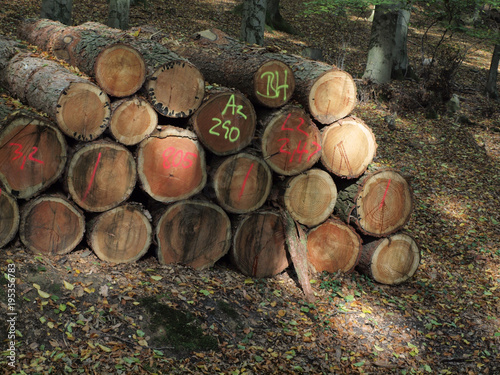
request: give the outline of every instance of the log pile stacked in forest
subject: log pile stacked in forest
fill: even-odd
[[[217,30],[205,31],[182,43],[163,44],[91,22],[71,28],[50,20],[26,20],[21,28],[21,38],[67,63],[44,58],[7,39],[0,39],[0,85],[28,108],[19,112],[0,102],[1,125],[0,132],[0,246],[6,246],[19,231],[19,238],[30,251],[51,255],[69,253],[84,239],[100,259],[116,263],[137,261],[154,245],[160,263],[181,263],[200,269],[210,267],[227,254],[241,272],[252,277],[268,277],[281,272],[293,263],[299,273],[307,274],[309,266],[320,272],[350,272],[355,268],[386,284],[401,283],[413,275],[421,259],[416,241],[401,231],[412,213],[411,187],[398,172],[390,169],[368,170],[377,150],[376,139],[367,123],[351,115],[356,103],[356,87],[351,75],[330,65],[243,44]],[[83,73],[78,75],[68,69],[66,63],[75,66]]]

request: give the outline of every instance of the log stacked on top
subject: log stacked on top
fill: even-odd
[[[411,237],[400,232],[412,212],[411,187],[397,171],[386,169],[373,172],[367,169],[375,155],[377,144],[370,127],[362,120],[350,115],[356,104],[356,85],[349,74],[327,64],[244,45],[215,29],[197,34],[188,41],[167,46],[94,23],[70,27],[46,20],[27,20],[21,33],[22,38],[75,66],[91,78],[77,75],[56,61],[27,52],[11,41],[0,39],[0,84],[33,111],[11,113],[3,120],[0,135],[0,206],[0,247],[12,240],[19,226],[19,238],[33,253],[64,254],[74,249],[87,231],[86,241],[100,259],[115,263],[136,261],[148,251],[153,240],[160,263],[181,263],[200,269],[210,267],[227,253],[241,272],[252,277],[268,277],[281,272],[290,265],[290,219],[304,235],[308,261],[317,271],[350,272],[356,267],[384,284],[400,283],[413,275],[419,264],[419,248]],[[0,103],[0,113],[5,114],[14,110]],[[48,74],[52,77],[44,85],[37,79]],[[35,111],[44,112],[49,118],[39,116]]]

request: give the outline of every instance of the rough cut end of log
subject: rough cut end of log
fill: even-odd
[[[237,226],[233,240],[233,245],[231,255],[232,261],[242,273],[248,276],[259,278],[270,277],[280,273],[286,269],[289,265],[285,242],[284,225],[283,220],[280,214],[273,211],[264,210],[254,212],[242,219]]]
[[[270,108],[279,108],[288,102],[292,96],[295,89],[295,80],[292,69],[286,64],[277,60],[270,60],[263,63],[257,70],[254,75],[254,96],[260,105]]]
[[[111,209],[128,199],[136,184],[137,171],[134,157],[126,147],[110,141],[96,141],[91,143],[84,144],[82,148],[75,152],[69,163],[67,174],[67,182],[68,190],[72,198],[81,208],[91,212],[101,212]]]
[[[242,93],[226,91],[218,93],[210,96],[198,109],[189,120],[203,145],[210,151],[217,155],[225,155],[234,154],[250,144],[254,136],[256,124],[256,116],[254,108],[251,102]]]
[[[46,255],[61,255],[71,252],[81,241],[85,231],[85,220],[83,214],[68,199],[58,196],[41,196],[29,202],[21,211],[21,218],[19,231],[19,235],[22,242],[28,249],[34,253],[40,253]]]
[[[376,281],[380,283],[391,285],[401,284],[413,276],[417,269],[420,263],[420,251],[417,244],[413,238],[404,233],[397,233],[386,238],[373,241],[364,245],[362,250],[362,254],[358,266],[358,270],[363,273],[368,275]]]
[[[119,142],[127,146],[134,145],[142,141],[154,131],[158,123],[158,117],[157,113],[149,103],[145,99],[135,96],[128,98],[122,99],[112,103],[112,111],[109,129],[113,137]]]
[[[355,178],[360,176],[364,173],[376,154],[377,145],[374,134],[368,126],[361,120],[355,117],[349,117],[338,121],[322,129],[322,145],[323,149],[321,157],[322,164],[332,173],[343,178]]]
[[[20,220],[20,216],[19,209],[16,199],[6,192],[0,188],[0,248],[4,247],[8,243],[16,236],[18,229]]]
[[[355,221],[359,228],[364,234],[379,237],[384,237],[397,231],[403,227],[409,220],[413,207],[413,198],[411,189],[407,181],[398,173],[391,169],[384,169],[368,174],[362,181],[358,193],[355,199],[356,205],[354,215]]]
[[[262,136],[262,148],[263,158],[276,173],[289,176],[298,174],[312,167],[320,158],[322,149],[321,142],[321,133],[313,122],[304,110],[298,106],[288,105],[275,112],[266,120],[264,132]]]
[[[188,130],[172,126],[165,126],[162,130],[154,131],[149,138],[140,143],[138,147],[137,166],[142,189],[153,198],[158,201],[167,203],[189,198],[202,190],[206,183],[207,178],[204,151],[195,134]]]
[[[339,271],[346,272],[352,271],[357,264],[362,251],[362,242],[360,236],[349,226],[339,220],[330,219],[310,231],[307,238],[308,260],[318,272],[326,271],[332,273]]]
[[[295,220],[302,224],[310,227],[318,225],[327,219],[332,213],[334,209],[337,197],[337,188],[330,174],[320,169],[310,169],[303,173],[288,179],[283,197],[286,209]]]
[[[87,240],[89,245],[98,257],[102,260],[114,263],[128,263],[133,262],[141,258],[148,251],[152,238],[152,227],[148,216],[150,216],[139,204],[127,203],[103,213],[87,224]]]
[[[155,109],[161,114],[167,117],[174,118],[185,118],[191,116],[195,110],[199,108],[204,97],[205,83],[202,73],[192,64],[185,60],[177,60],[163,65],[154,72],[146,81],[145,86],[149,100]]]
[[[97,86],[89,82],[72,82],[67,89],[63,91],[57,103],[56,121],[63,132],[67,135],[80,141],[90,141],[95,139],[101,135],[106,129],[109,123],[110,117],[110,102],[108,96]]]
[[[218,260],[228,252],[231,244],[231,223],[227,215],[221,207],[209,202],[189,200],[175,203],[165,209],[158,222],[155,233],[158,246],[158,258],[161,264],[179,263],[201,270],[211,267]]]
[[[333,69],[320,76],[314,83],[311,88],[309,95],[309,110],[312,116],[318,121],[323,124],[328,124],[348,116],[356,106],[357,96],[357,90],[355,82],[350,74],[341,70]]]
[[[264,203],[269,195],[272,185],[272,174],[268,166],[261,158],[246,153],[242,153],[226,158],[216,170],[213,177],[213,185],[217,201],[226,211],[239,214],[251,212],[261,207]]]
[[[126,44],[118,43],[106,48],[100,52],[95,61],[94,68],[94,72],[97,83],[105,92],[112,96],[119,97],[124,97],[132,95],[138,91],[144,83],[146,76],[146,64],[141,54],[134,48]]]
[[[65,139],[61,132],[46,119],[24,111],[12,113],[1,125],[0,142],[0,178],[6,191],[18,198],[27,199],[32,197],[52,184],[60,177],[64,169],[67,157]]]

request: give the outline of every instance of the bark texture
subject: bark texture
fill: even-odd
[[[14,197],[2,189],[0,187],[0,248],[2,248],[12,240],[16,235],[19,227],[20,217],[19,209],[17,201]]]

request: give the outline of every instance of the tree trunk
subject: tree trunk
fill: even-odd
[[[366,66],[363,78],[379,84],[390,82],[393,63],[393,54],[395,43],[395,38],[398,19],[398,11],[397,6],[386,4],[377,4],[375,8],[375,12],[371,31],[369,48]]]
[[[276,55],[263,53],[262,48],[255,48],[247,46],[216,29],[196,33],[187,43],[180,45],[169,45],[170,48],[196,65],[209,83],[216,83],[223,86],[236,89],[248,96],[253,103],[271,108],[277,108],[282,106],[290,100],[295,89],[295,81],[293,73],[288,65],[276,59]]]
[[[498,70],[500,58],[500,44],[496,44],[494,50],[491,61],[490,68],[487,79],[486,89],[486,93],[489,97],[497,100],[499,96],[497,86],[497,82]]]
[[[395,34],[394,45],[392,55],[392,68],[391,77],[397,79],[403,79],[409,72],[409,61],[407,51],[407,36],[411,13],[408,7],[404,8],[402,4],[401,7],[398,11],[398,16]]]
[[[72,10],[73,0],[42,0],[40,18],[46,18],[57,21],[67,25],[72,25]]]
[[[74,27],[68,27],[56,22],[43,19],[39,20],[23,20],[18,33],[21,38],[47,51],[60,59],[65,61],[72,65],[77,67],[86,74],[95,78],[99,86],[108,94],[117,97],[124,97],[135,94],[142,86],[146,77],[146,64],[141,53],[125,40],[120,40],[112,35],[105,35],[94,30],[80,26]]]
[[[86,211],[95,212],[102,212],[117,206],[129,198],[136,184],[137,175],[136,164],[132,153],[125,147],[117,143],[106,140],[101,140],[85,144],[75,152],[69,163],[66,179],[68,191],[74,202]]]
[[[18,231],[20,219],[19,207],[15,198],[0,187],[0,248],[2,248],[10,242],[16,235]]]
[[[67,158],[66,143],[64,136],[53,124],[46,119],[28,110],[21,110],[13,113],[0,122],[0,179],[5,190],[19,199],[29,199],[52,185],[63,173]]]
[[[256,114],[252,103],[242,94],[233,90],[219,88],[210,90],[205,95],[204,102],[193,115],[189,121],[200,141],[208,150],[217,155],[223,156],[236,153],[250,144],[254,137],[256,122]]]
[[[264,36],[266,16],[266,0],[244,0],[242,20],[240,34],[240,39],[250,44],[264,45]]]
[[[261,139],[261,146],[263,157],[270,167],[277,173],[289,176],[298,174],[312,167],[320,158],[322,149],[321,142],[321,134],[317,127],[307,114],[301,107],[294,105],[288,105],[278,110],[270,111],[259,118],[263,125],[264,129]]]
[[[322,129],[322,147],[321,162],[325,167],[329,171],[337,176],[344,178],[356,178],[362,175],[372,161],[376,154],[377,145],[375,137],[372,131],[361,119],[354,117],[349,117],[338,121]]]
[[[347,273],[353,271],[358,262],[362,248],[362,241],[360,237],[353,228],[337,219],[330,219],[312,229],[308,234],[307,243],[308,259],[318,273],[324,271],[332,273],[340,271]]]
[[[81,141],[93,140],[102,134],[108,125],[110,115],[109,98],[100,88],[86,79],[79,77],[53,61],[31,56],[31,54],[19,53],[7,61],[0,61],[0,65],[7,66],[4,70],[0,72],[0,84],[21,101],[39,111],[47,114],[56,121],[59,127],[66,135]]]
[[[158,258],[161,264],[179,263],[201,270],[211,267],[223,256],[228,253],[231,242],[231,223],[225,211],[215,204],[203,201],[186,200],[177,202],[167,207],[162,214],[156,226],[155,234],[158,247]]]
[[[114,139],[123,144],[129,146],[135,145],[142,141],[146,138],[155,130],[158,123],[158,117],[157,113],[151,105],[144,98],[137,96],[127,97],[116,101],[111,104],[111,117],[109,129]]]
[[[386,238],[374,240],[365,244],[362,249],[362,253],[357,267],[358,271],[369,276],[376,281],[383,284],[396,285],[404,282],[414,275],[420,263],[420,251],[414,239],[408,235],[403,233],[397,233]]]
[[[337,197],[337,188],[330,174],[320,169],[313,168],[286,180],[284,184],[285,188],[282,198],[284,202],[284,205],[294,220],[309,227],[316,226],[326,220],[333,212]]]
[[[215,170],[212,179],[212,186],[217,201],[226,211],[237,214],[242,214],[257,210],[264,204],[270,193],[272,185],[272,174],[269,168],[262,158],[246,153],[239,153],[239,154],[227,157],[219,165],[211,167]]]
[[[101,214],[87,223],[87,241],[90,247],[98,257],[102,260],[113,263],[130,263],[139,259],[148,251],[152,238],[152,226],[150,222],[151,215],[143,209],[141,205],[136,203],[126,203]]]
[[[109,0],[108,20],[107,25],[114,28],[125,30],[129,29],[129,20],[130,4],[130,0]]]
[[[296,34],[296,32],[292,26],[283,18],[280,12],[280,0],[267,0],[266,11],[266,25],[267,25],[274,29],[286,32],[290,34]]]
[[[29,201],[21,210],[21,218],[19,231],[19,235],[22,242],[29,250],[36,254],[40,253],[44,255],[62,255],[71,252],[81,241],[83,237],[85,229],[85,221],[83,213],[72,203],[67,199],[61,196],[49,195],[45,195]]]
[[[346,187],[339,189],[337,204],[335,209],[338,215],[347,223],[354,223],[363,234],[376,237],[385,237],[401,229],[409,220],[413,207],[413,198],[411,189],[407,181],[398,173],[391,169],[382,169],[368,174]]]
[[[189,198],[202,190],[206,183],[207,177],[205,162],[205,152],[194,133],[185,129],[172,126],[165,126],[160,130],[156,130],[149,137],[139,144],[137,155],[138,173],[142,189],[153,198],[158,201],[167,203]]]
[[[242,216],[240,221],[237,225],[233,240],[233,245],[231,255],[232,261],[243,274],[257,278],[271,277],[284,271],[289,266],[285,244],[284,223],[280,214],[270,210],[254,211],[247,216]]]

